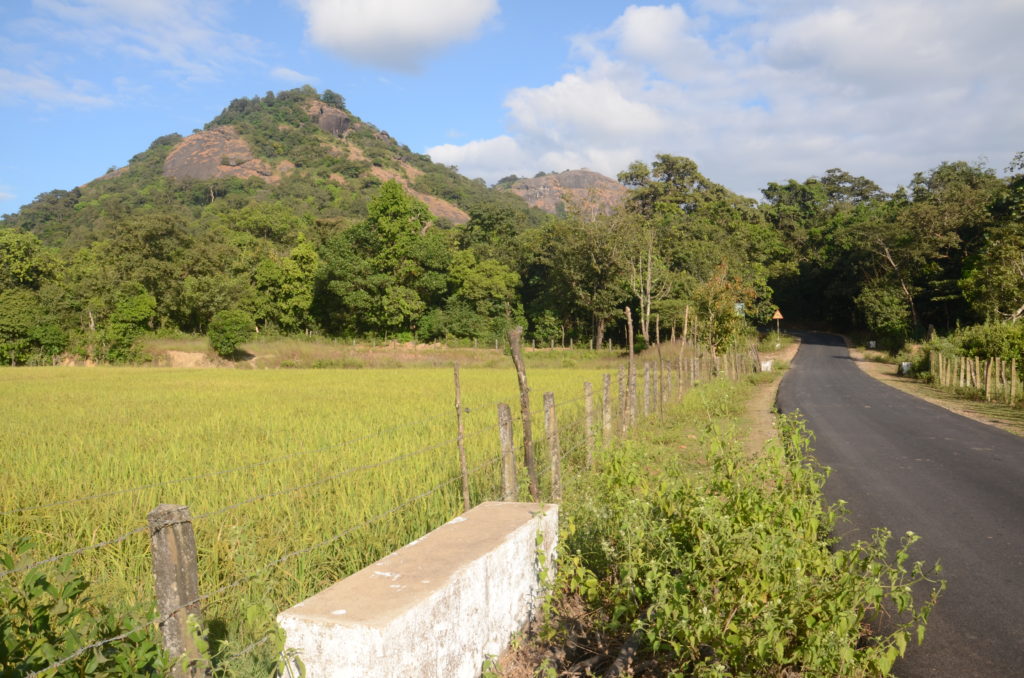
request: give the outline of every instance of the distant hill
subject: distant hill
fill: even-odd
[[[156,139],[149,148],[133,157],[129,163],[77,188],[46,192],[14,214],[4,215],[0,225],[25,228],[50,245],[77,247],[95,240],[105,225],[141,212],[172,211],[192,220],[200,220],[209,210],[239,209],[251,203],[273,202],[315,221],[342,226],[366,217],[366,204],[383,181],[394,180],[427,206],[439,226],[467,223],[474,212],[505,208],[524,214],[524,221],[538,224],[539,216],[525,216],[531,210],[517,194],[488,188],[481,180],[469,180],[452,168],[432,162],[429,156],[416,153],[373,125],[346,109],[343,97],[327,90],[321,95],[309,86],[260,97],[236,99],[202,130],[188,136],[170,134]]]
[[[553,214],[562,214],[573,208],[578,209],[583,216],[590,218],[596,215],[611,213],[624,199],[629,192],[627,188],[614,179],[587,169],[580,169],[540,175],[533,178],[508,177],[499,182],[495,187],[520,196],[531,206]]]

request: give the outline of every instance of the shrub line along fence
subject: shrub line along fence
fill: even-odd
[[[150,551],[155,582],[156,616],[125,632],[90,643],[27,676],[44,676],[87,653],[126,639],[154,624],[159,628],[176,677],[208,675],[211,669],[196,644],[195,628],[203,618],[202,603],[253,580],[265,572],[293,558],[325,546],[409,508],[417,502],[459,482],[464,511],[471,505],[470,480],[497,464],[500,472],[500,499],[514,502],[525,489],[532,501],[540,501],[542,483],[552,501],[561,500],[563,461],[576,471],[591,467],[597,442],[593,384],[584,381],[582,396],[557,403],[553,392],[543,393],[544,469],[540,469],[532,447],[532,419],[541,413],[532,411],[525,367],[521,361],[521,334],[509,337],[521,389],[521,412],[515,417],[508,403],[497,403],[499,454],[470,469],[466,460],[465,440],[484,431],[465,434],[458,366],[454,369],[457,436],[369,464],[352,466],[318,480],[249,498],[194,517],[186,506],[160,504],[147,515],[147,524],[110,539],[0,572],[0,578],[119,543],[144,532],[150,533]],[[379,512],[322,541],[288,552],[245,575],[202,595],[199,588],[198,559],[192,523],[275,497],[321,485],[344,476],[375,469],[449,446],[454,442],[458,447],[459,473],[385,511]],[[658,360],[643,363],[642,398],[638,398],[636,359],[631,352],[627,367],[618,371],[618,392],[612,397],[612,374],[603,374],[599,429],[603,448],[650,416],[663,416],[665,403],[681,398],[690,387],[713,378],[738,379],[762,368],[756,348],[715,356],[684,342],[677,342],[678,350],[674,360],[661,359],[661,345],[657,344]],[[191,479],[219,476],[248,470],[352,443],[348,441],[339,445],[280,456],[219,471],[10,510],[0,515],[10,515],[176,484]],[[526,487],[520,487],[514,432],[516,422],[520,425],[522,458],[526,473]],[[228,657],[245,656],[270,639],[274,632],[269,632]],[[582,414],[574,417],[564,408],[581,402]],[[1016,377],[1015,363],[1010,372]]]
[[[966,392],[990,402],[997,401],[1013,406],[1024,398],[1024,394],[1018,372],[1016,358],[1009,361],[999,357],[994,357],[983,360],[978,357],[947,355],[937,350],[929,353],[929,363],[932,382],[937,386],[956,392]]]

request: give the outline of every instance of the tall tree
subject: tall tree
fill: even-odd
[[[621,217],[600,217],[588,221],[577,215],[571,215],[564,219],[553,221],[545,230],[543,253],[545,262],[550,269],[552,280],[580,310],[589,315],[592,321],[595,346],[600,346],[603,342],[608,321],[620,314],[619,307],[626,297],[627,275],[630,270],[629,255],[629,242],[624,237],[627,233],[621,225]]]

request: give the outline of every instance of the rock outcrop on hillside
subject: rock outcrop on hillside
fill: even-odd
[[[277,182],[283,174],[295,169],[295,165],[285,159],[273,167],[265,160],[255,157],[248,144],[231,125],[225,125],[198,132],[181,140],[168,154],[163,167],[164,176],[179,179],[208,180],[232,176],[244,179],[257,176],[268,182]],[[357,123],[343,110],[317,102],[310,102],[307,110],[320,129],[338,138],[332,142],[325,143],[323,152],[352,157],[364,161],[368,161],[362,150],[345,139],[346,133],[356,127]],[[457,206],[441,198],[415,190],[410,185],[421,172],[407,163],[399,162],[399,172],[372,165],[368,172],[380,181],[396,180],[416,198],[424,202],[434,216],[458,224],[466,223],[470,216]],[[331,179],[340,185],[346,185],[346,179],[339,175],[331,175]],[[390,137],[381,131],[377,137],[394,143]]]
[[[530,178],[519,179],[505,189],[517,194],[532,206],[554,214],[561,214],[576,208],[587,219],[598,215],[611,213],[625,198],[629,190],[617,181],[599,173],[586,169],[577,169]]]
[[[254,157],[247,142],[231,126],[223,126],[196,133],[184,138],[167,156],[164,165],[163,174],[169,178],[207,180],[231,176],[241,178],[260,177],[269,181],[278,180],[273,169],[266,161]]]
[[[341,137],[352,127],[353,123],[352,117],[343,110],[317,101],[312,101],[307,109],[310,115],[320,129],[336,137]]]

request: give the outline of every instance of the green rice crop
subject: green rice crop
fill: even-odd
[[[222,636],[245,643],[272,627],[273,615],[461,513],[453,382],[451,369],[299,370],[186,370],[101,367],[88,369],[50,368],[0,369],[0,456],[0,531],[4,542],[31,537],[38,560],[114,539],[146,524],[146,514],[159,503],[186,504],[192,512],[199,554],[199,575],[205,615]],[[515,371],[508,369],[462,369],[461,379],[473,503],[500,497],[496,402],[508,402],[518,414]],[[153,600],[147,531],[143,529],[117,543],[73,555],[74,566],[93,582],[95,597],[131,605]],[[533,369],[530,375],[535,440],[543,439],[542,392],[555,391],[563,424],[580,417],[583,381],[591,380],[599,404],[601,373],[598,369]]]

